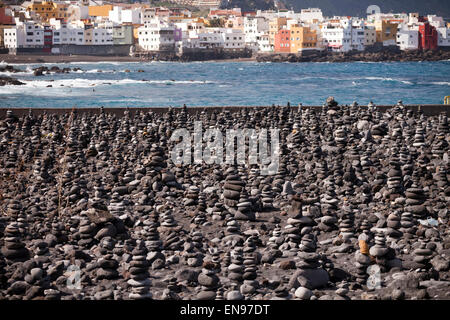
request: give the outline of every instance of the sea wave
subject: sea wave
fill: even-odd
[[[413,85],[413,84],[411,81],[399,79],[396,79],[388,77],[364,77],[363,79],[367,80],[384,81],[395,82],[399,82],[404,84]]]
[[[450,82],[440,81],[442,82],[431,82],[431,84],[438,85],[446,85],[450,86]]]
[[[98,86],[116,85],[139,84],[164,84],[168,85],[187,84],[210,84],[216,82],[210,81],[188,80],[140,80],[131,79],[111,80],[106,79],[104,80],[99,80],[76,78],[78,79],[70,79],[48,80],[22,80],[26,85],[26,87],[42,88],[51,86],[54,88],[62,87],[77,88],[86,88]]]

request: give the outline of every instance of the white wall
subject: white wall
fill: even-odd
[[[401,50],[414,50],[418,48],[418,30],[404,28],[397,30],[397,44]]]
[[[438,28],[437,27],[438,37],[438,46],[450,46],[450,28],[442,27]]]
[[[301,21],[310,22],[313,20],[323,21],[323,15],[321,10],[317,8],[310,8],[308,9],[302,9],[300,15],[300,17]]]

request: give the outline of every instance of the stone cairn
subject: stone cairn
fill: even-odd
[[[227,268],[228,273],[228,277],[232,282],[233,291],[228,292],[227,296],[227,300],[231,300],[230,297],[231,296],[235,298],[242,299],[243,297],[239,290],[239,287],[243,279],[244,269],[243,260],[243,251],[242,247],[235,247],[230,254],[230,262],[231,262]]]
[[[150,291],[151,281],[149,277],[148,269],[149,265],[147,259],[147,249],[142,241],[138,240],[135,247],[132,252],[132,260],[129,265],[130,280],[126,281],[131,287],[131,292],[129,295],[129,299],[135,300],[138,299],[152,299],[152,294]]]
[[[357,269],[356,282],[361,285],[366,283],[368,276],[367,270],[368,266],[372,263],[369,253],[368,239],[367,235],[363,233],[358,237],[359,243],[359,249],[355,253],[355,265]]]
[[[377,230],[375,234],[375,245],[370,248],[369,252],[371,256],[375,257],[375,260],[377,264],[381,267],[382,271],[385,270],[387,261],[386,257],[389,251],[389,249],[386,245],[386,238],[384,232],[380,230]]]
[[[243,277],[244,281],[240,288],[240,292],[245,296],[253,294],[260,284],[255,280],[257,276],[257,263],[256,244],[257,240],[255,235],[251,235],[253,236],[249,236],[245,242],[243,251],[244,253],[243,259],[244,269]]]
[[[1,251],[2,255],[9,261],[15,262],[16,261],[24,261],[28,259],[30,254],[24,243],[20,240],[22,236],[17,222],[13,222],[6,226],[4,233],[5,238],[4,239],[4,246]]]
[[[221,266],[211,261],[205,261],[201,272],[198,277],[198,283],[202,286],[200,291],[197,296],[197,300],[212,300],[216,299],[216,290],[219,284],[220,280],[216,274],[220,267]]]
[[[101,280],[105,279],[109,280],[114,279],[118,277],[118,273],[117,269],[119,265],[118,261],[113,258],[112,251],[115,245],[115,241],[110,237],[103,237],[100,243],[100,248],[99,252],[101,256],[97,261],[98,269],[96,270],[96,274],[97,280]]]
[[[429,248],[427,243],[421,240],[417,249],[413,251],[413,258],[414,262],[416,262],[420,268],[425,269],[429,269],[430,267],[430,261],[433,257],[433,251]]]

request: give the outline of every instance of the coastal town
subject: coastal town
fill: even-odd
[[[220,1],[216,0],[184,1],[178,0],[171,1],[178,6],[156,7],[143,3],[122,3],[103,1],[80,0],[76,1],[26,1],[19,5],[0,5],[0,53],[16,55],[27,54],[69,55],[74,54],[128,56],[153,53],[169,53],[174,54],[219,51],[251,55],[266,53],[297,54],[306,56],[311,53],[324,52],[361,52],[391,48],[404,51],[449,49],[450,45],[450,24],[442,17],[435,15],[422,15],[418,12],[382,13],[375,10],[364,17],[338,16],[325,17],[320,8],[310,8],[295,12],[291,10],[257,10],[253,12],[244,12],[240,8],[219,9]],[[188,9],[192,5],[203,8],[202,12],[194,12]]]

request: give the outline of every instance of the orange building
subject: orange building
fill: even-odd
[[[69,5],[64,3],[55,3],[51,1],[43,1],[41,2],[34,2],[27,7],[27,11],[33,12],[41,17],[42,21],[46,22],[52,18],[60,20],[66,20],[69,16],[68,9]]]
[[[88,11],[89,16],[96,17],[109,17],[109,12],[113,10],[113,5],[101,5],[99,6],[89,6]]]
[[[281,29],[275,34],[274,41],[274,52],[283,53],[283,52],[287,53],[291,52],[290,46],[291,42],[291,31],[286,29]]]
[[[302,26],[296,25],[290,25],[290,53],[297,53],[306,50],[317,49],[317,34],[315,30],[313,30],[309,27]]]

